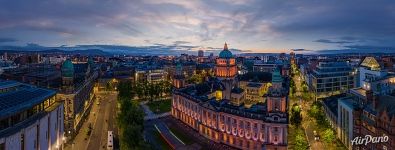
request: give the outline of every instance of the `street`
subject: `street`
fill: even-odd
[[[81,129],[71,145],[67,145],[65,149],[80,150],[89,150],[93,149],[97,150],[102,149],[106,149],[107,143],[107,138],[108,131],[113,131],[114,135],[114,149],[119,149],[118,139],[119,139],[117,127],[116,125],[117,95],[116,93],[107,93],[101,92],[103,93],[96,93],[97,98],[94,102],[92,109],[87,120],[83,125]],[[87,134],[90,125],[92,128],[90,136]]]
[[[302,110],[301,112],[303,119],[302,123],[302,127],[305,129],[305,133],[307,137],[308,142],[310,145],[310,149],[314,150],[319,149],[324,149],[323,144],[319,139],[319,141],[315,141],[314,138],[314,130],[318,130],[315,128],[317,128],[315,123],[313,120],[313,118],[310,118],[307,113],[308,108],[311,106],[311,101],[305,100],[300,101],[297,97],[297,99],[292,99],[290,102],[290,106],[291,106],[295,103],[300,103],[298,104],[302,106]],[[294,78],[292,79],[295,81],[296,91],[295,95],[299,96],[299,98],[302,94],[301,95],[302,87],[302,83],[301,85],[302,80],[300,76],[300,74],[295,74]]]

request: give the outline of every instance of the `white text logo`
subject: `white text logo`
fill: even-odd
[[[351,142],[352,145],[359,145],[363,144],[366,145],[370,143],[380,143],[387,142],[389,138],[388,136],[372,137],[371,135],[367,135],[364,137],[355,137]]]

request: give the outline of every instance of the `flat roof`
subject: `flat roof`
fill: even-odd
[[[323,104],[328,107],[331,112],[336,116],[337,116],[338,104],[338,99],[334,98],[330,99],[327,99],[323,100]]]
[[[9,80],[11,81],[1,81],[0,79],[0,89],[4,89],[16,86],[21,84],[21,83],[14,81]]]
[[[356,88],[350,89],[350,91],[360,95],[364,97],[366,97],[366,90],[360,87]]]
[[[10,82],[14,82],[13,86],[14,84],[15,89],[11,91],[0,93],[0,118],[6,117],[33,107],[34,106],[55,95],[57,93],[53,90],[45,89],[44,88],[40,88],[30,85],[17,82],[13,81]],[[6,85],[10,85],[10,83],[5,83],[0,81],[0,86],[4,84]]]
[[[246,85],[249,87],[254,87],[258,88],[262,86],[262,84],[260,83],[255,83],[251,82]]]

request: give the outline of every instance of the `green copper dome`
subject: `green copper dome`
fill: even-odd
[[[278,68],[277,68],[273,71],[272,76],[272,83],[279,83],[283,82],[283,81],[282,77]]]
[[[228,50],[227,43],[225,43],[224,48],[219,54],[219,57],[222,58],[233,58],[233,54]]]
[[[74,67],[72,63],[68,58],[67,60],[63,62],[61,70],[62,74],[62,77],[73,77],[74,75]]]

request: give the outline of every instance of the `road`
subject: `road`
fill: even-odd
[[[67,145],[65,149],[78,150],[87,150],[96,149],[94,150],[106,149],[107,141],[108,131],[114,131],[114,148],[117,149],[119,148],[118,136],[118,132],[116,124],[117,102],[116,101],[117,97],[117,93],[96,93],[97,97],[93,104],[92,109],[87,120],[74,140],[71,145]],[[86,134],[90,125],[93,128],[90,135]]]
[[[299,98],[298,98],[291,101],[290,106],[292,106],[294,102],[299,102],[299,106],[300,104],[302,107],[302,111],[301,113],[303,118],[302,125],[305,130],[305,134],[307,135],[307,139],[310,145],[310,149],[314,150],[319,149],[324,149],[324,146],[322,142],[320,141],[315,141],[314,138],[314,130],[317,130],[317,128],[313,118],[310,118],[307,114],[307,108],[311,106],[312,99],[307,101],[305,100],[299,101]],[[302,81],[300,75],[301,74],[296,74],[293,79],[295,82],[296,90],[296,94],[297,96],[301,96],[302,87],[301,83]]]
[[[93,149],[97,150],[102,149],[106,149],[107,144],[108,132],[109,131],[113,131],[115,139],[118,139],[118,131],[116,125],[116,118],[117,94],[113,93],[103,93],[98,95],[100,103],[100,107],[98,112],[95,112],[97,117],[93,127],[93,131],[89,141],[88,140],[88,145],[87,149],[89,150]],[[119,148],[115,145],[119,145],[114,143],[114,149],[115,148]]]

